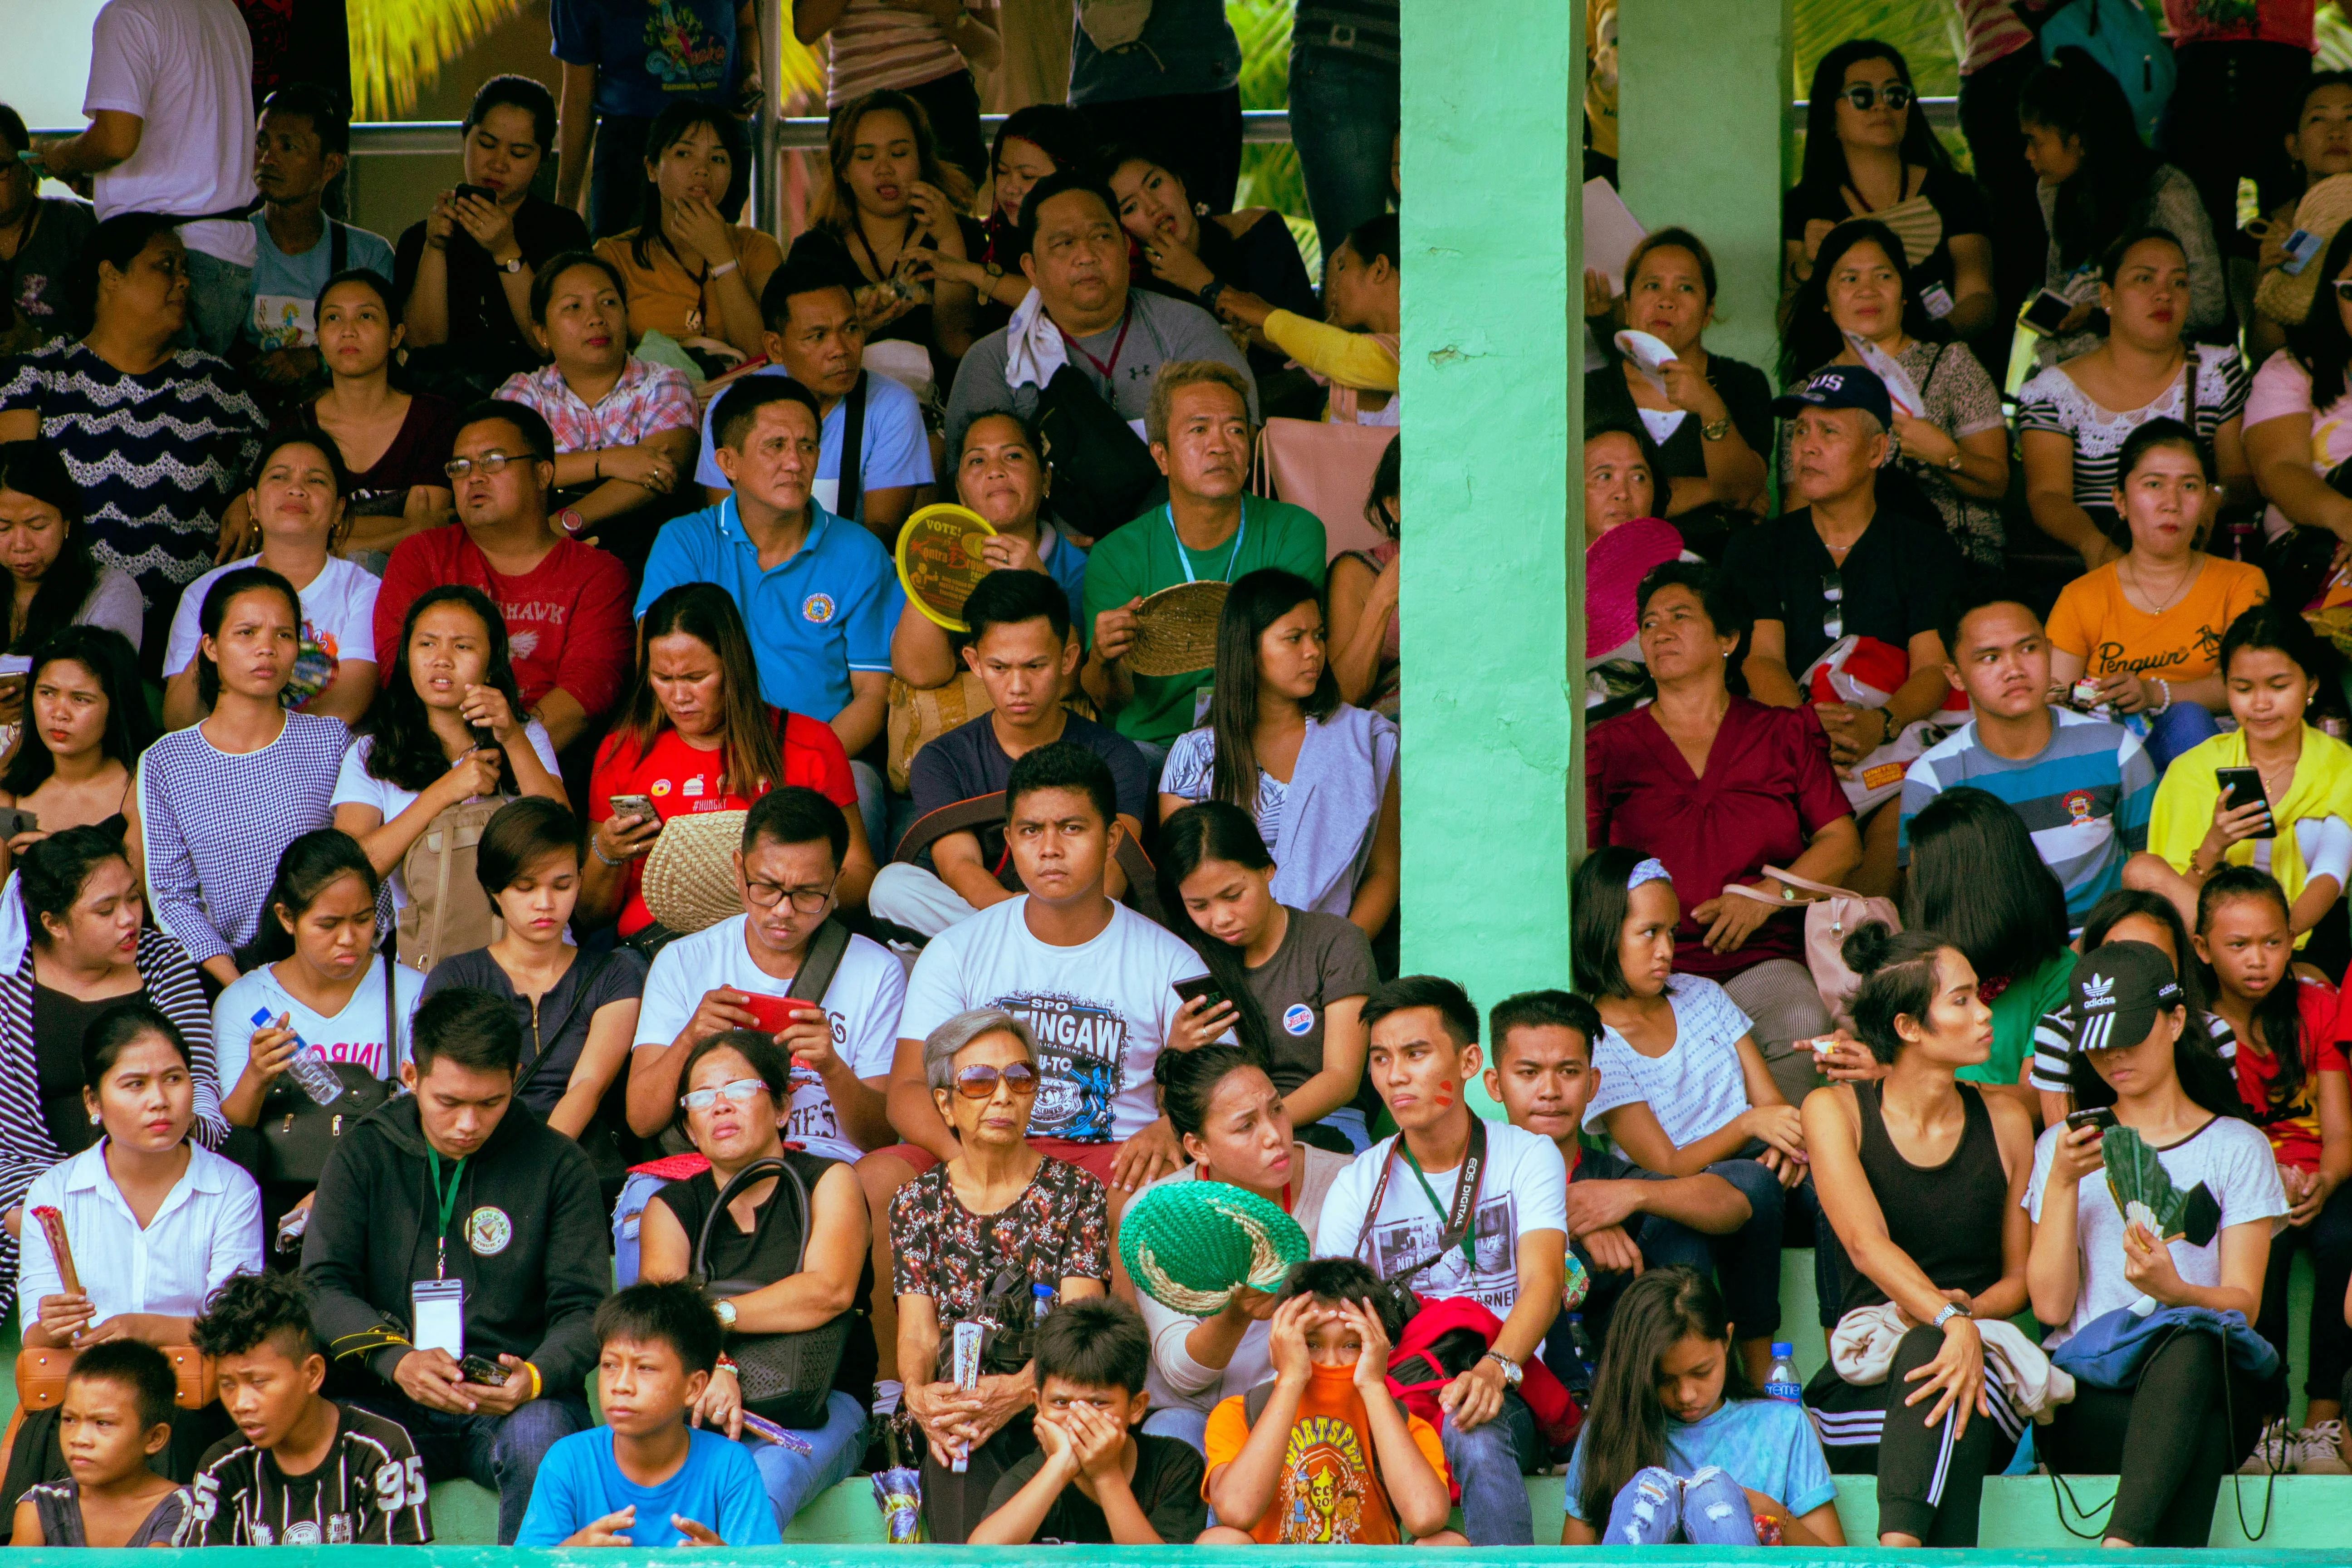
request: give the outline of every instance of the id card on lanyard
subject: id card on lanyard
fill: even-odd
[[[465,1292],[463,1279],[446,1277],[447,1231],[457,1207],[465,1161],[460,1158],[450,1171],[446,1192],[443,1191],[441,1163],[437,1152],[427,1146],[428,1166],[438,1221],[436,1241],[435,1278],[412,1284],[412,1342],[419,1350],[443,1349],[454,1359],[464,1359],[463,1310]]]

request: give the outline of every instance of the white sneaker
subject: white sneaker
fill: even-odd
[[[2342,1420],[2329,1420],[2297,1432],[2293,1440],[2294,1473],[2305,1475],[2352,1475],[2352,1465],[2347,1465],[2340,1452],[2345,1429]]]
[[[2283,1417],[2267,1423],[2252,1453],[2238,1469],[2240,1475],[2259,1476],[2294,1473],[2294,1460],[2298,1450],[2297,1436],[2287,1426]]]

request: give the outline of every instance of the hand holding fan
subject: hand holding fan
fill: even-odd
[[[1927,409],[1922,394],[1908,374],[1895,358],[1874,342],[1849,331],[1843,336],[1863,364],[1882,381],[1895,407],[1914,418],[1926,418]]]
[[[2105,1130],[2101,1140],[2101,1153],[2109,1192],[2128,1223],[2139,1225],[2161,1246],[2186,1236],[2187,1197],[2176,1187],[2155,1152],[2132,1128],[2119,1125]]]
[[[1613,341],[1619,351],[1633,362],[1639,372],[1661,396],[1667,395],[1662,368],[1677,358],[1673,349],[1662,340],[1648,332],[1633,329],[1625,329],[1617,332]]]
[[[51,1250],[66,1293],[77,1295],[83,1294],[67,1237],[61,1211],[53,1206],[43,1205],[31,1208],[30,1214],[39,1226]]]
[[[1119,1239],[1121,1260],[1137,1288],[1176,1312],[1205,1318],[1221,1311],[1242,1286],[1270,1294],[1279,1289],[1290,1268],[1310,1255],[1306,1233],[1282,1208],[1240,1187],[1218,1182],[1187,1181],[1150,1187],[1122,1215]]]

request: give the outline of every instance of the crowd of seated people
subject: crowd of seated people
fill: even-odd
[[[2079,49],[1999,75],[1970,12],[1972,175],[1954,166],[1893,47],[1855,39],[1816,62],[1802,170],[1784,199],[1777,379],[1706,344],[1726,283],[1702,224],[1658,228],[1585,288],[1586,826],[1566,969],[1498,1000],[1402,967],[1402,293],[1393,121],[1344,101],[1358,76],[1393,95],[1394,4],[1301,2],[1292,68],[1314,231],[1236,200],[1239,44],[1213,0],[1076,26],[1067,92],[982,133],[975,79],[1025,47],[1016,8],[963,0],[817,0],[793,24],[826,47],[830,130],[803,232],[746,226],[748,23],[727,0],[681,0],[675,77],[649,64],[624,5],[557,0],[562,93],[499,76],[472,99],[458,183],[389,242],[338,217],[352,126],[334,93],[290,81],[250,109],[226,0],[109,0],[81,136],[37,142],[0,111],[0,1274],[57,1392],[0,1438],[0,1512],[19,1544],[426,1542],[434,1487],[460,1478],[494,1492],[500,1544],[765,1546],[854,1472],[912,1472],[927,1538],[950,1543],[1532,1545],[1531,1474],[1565,1471],[1562,1544],[1844,1544],[1836,1477],[1874,1476],[1881,1546],[1974,1546],[1987,1478],[2030,1453],[2057,1476],[2119,1474],[2109,1543],[2204,1545],[2229,1471],[2340,1473],[2352,1327],[2352,1096],[2346,1068],[2352,765],[2330,609],[2352,323],[2352,224],[2293,247],[2242,231],[2188,110],[2148,147],[2130,96]],[[1366,453],[1340,521],[1254,482],[1269,417]],[[2346,80],[2315,76],[2263,104],[2307,187],[2352,167]],[[969,593],[947,609],[893,559],[912,517],[944,500],[982,519]],[[2190,1197],[2153,1221],[2110,1185],[2109,1139]],[[1783,1252],[1810,1243],[1818,1323],[1792,1324]],[[1248,1275],[1198,1279],[1217,1226],[1243,1232]],[[2273,231],[2304,214],[2247,143]],[[95,205],[38,194],[33,172],[94,181]]]

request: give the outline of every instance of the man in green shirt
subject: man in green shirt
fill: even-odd
[[[1158,764],[1179,735],[1207,721],[1211,668],[1169,677],[1139,676],[1126,663],[1137,632],[1136,611],[1143,597],[1185,582],[1235,579],[1260,567],[1280,567],[1321,585],[1326,574],[1326,535],[1321,521],[1301,507],[1244,495],[1254,452],[1246,383],[1232,367],[1206,360],[1166,363],[1158,373],[1145,424],[1152,455],[1169,482],[1170,501],[1102,538],[1087,559],[1082,602],[1090,646],[1080,680],[1100,712]]]

